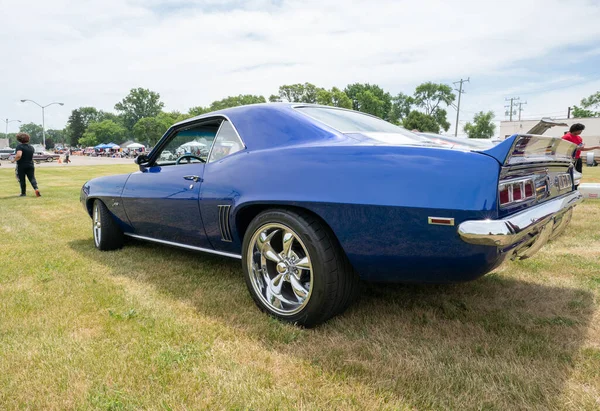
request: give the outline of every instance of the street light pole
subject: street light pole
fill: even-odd
[[[6,124],[5,133],[5,138],[9,139],[8,138],[8,124],[12,122],[17,122],[21,123],[21,121],[19,120],[10,120],[7,118],[4,120]]]
[[[44,106],[43,106],[36,102],[32,100],[28,99],[22,99],[21,102],[25,102],[29,101],[39,106],[42,110],[42,125],[43,139],[43,143],[44,149],[46,149],[45,140],[45,114],[44,109],[49,106],[56,104],[63,106],[65,104],[63,103],[57,102],[53,102]]]

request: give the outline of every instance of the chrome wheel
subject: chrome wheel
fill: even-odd
[[[102,233],[101,220],[99,205],[97,201],[94,205],[93,218],[93,231],[94,239],[96,247],[100,247]]]
[[[254,232],[247,250],[247,268],[252,286],[254,290],[265,306],[275,313],[282,316],[291,316],[301,311],[308,303],[311,297],[313,281],[313,273],[310,256],[305,245],[297,234],[292,229],[282,224],[270,223],[262,226]]]

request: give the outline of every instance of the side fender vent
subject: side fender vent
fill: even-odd
[[[230,228],[229,219],[231,205],[219,205],[219,227],[221,235],[221,241],[232,242],[232,237]]]

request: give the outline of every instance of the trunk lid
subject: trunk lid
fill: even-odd
[[[495,158],[504,166],[509,166],[522,164],[551,163],[555,162],[569,164],[573,161],[573,155],[578,146],[560,138],[524,134],[526,135],[515,134],[492,148],[480,152]]]

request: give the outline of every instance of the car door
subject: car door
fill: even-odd
[[[199,194],[209,149],[222,121],[219,119],[176,130],[162,139],[150,155],[150,163],[139,172],[133,173],[127,182],[122,195],[122,199],[125,210],[136,235],[146,238],[182,245],[204,248],[212,248],[206,236],[199,206]]]
[[[237,190],[236,172],[239,172],[239,167],[236,167],[236,162],[240,159],[239,155],[246,147],[230,120],[224,120],[216,137],[205,167],[204,180],[201,190],[200,207],[208,239],[215,250],[223,252],[235,253],[239,252],[239,239],[235,239],[232,215],[232,207],[240,194]],[[247,169],[243,172],[252,172]]]

